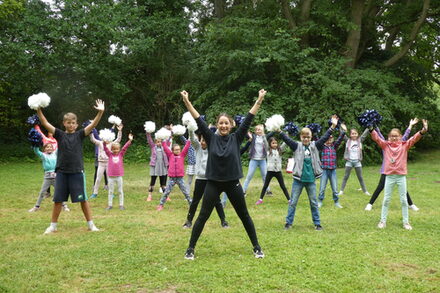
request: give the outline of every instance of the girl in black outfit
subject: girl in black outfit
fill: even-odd
[[[230,133],[234,121],[225,113],[220,114],[217,119],[217,124],[218,134],[213,133],[202,119],[189,100],[188,93],[182,90],[181,94],[186,107],[197,122],[198,128],[207,143],[209,152],[206,170],[206,175],[207,181],[200,213],[193,227],[188,249],[185,255],[185,259],[194,259],[194,249],[197,241],[215,205],[219,201],[219,197],[222,192],[226,192],[237,214],[241,220],[252,243],[254,254],[256,258],[263,258],[264,254],[259,245],[254,225],[247,209],[242,187],[239,181],[243,176],[240,158],[240,146],[247,133],[252,121],[260,106],[264,98],[266,91],[262,89],[256,102],[247,115],[244,121],[235,132]]]

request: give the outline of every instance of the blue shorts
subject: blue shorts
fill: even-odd
[[[64,202],[68,200],[70,194],[72,203],[78,202],[82,202],[88,200],[85,188],[85,177],[83,172],[79,173],[67,173],[57,172],[55,183],[55,189],[53,201],[56,203]]]

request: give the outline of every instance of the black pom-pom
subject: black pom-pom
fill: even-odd
[[[42,142],[43,138],[41,134],[36,130],[33,128],[29,131],[28,135],[28,139],[32,146],[34,146],[38,147],[42,145]]]
[[[297,125],[296,125],[292,122],[287,122],[283,130],[289,133],[289,135],[294,137],[295,135],[296,137],[299,132],[299,129]]]
[[[33,115],[29,117],[28,117],[26,122],[31,125],[39,125],[40,123],[40,122],[39,118],[37,114],[35,114]]]
[[[234,118],[234,122],[235,120],[236,127],[238,127],[242,124],[245,119],[245,116],[241,115],[235,115]]]
[[[362,127],[366,128],[371,127],[375,127],[379,125],[383,118],[376,110],[372,109],[373,110],[368,110],[364,111],[361,115],[358,116],[358,122]]]
[[[210,126],[209,128],[214,134],[217,130],[218,129],[214,126]]]
[[[200,118],[204,121],[206,122],[206,115],[200,115]]]
[[[306,126],[306,127],[310,129],[312,132],[312,134],[318,134],[320,133],[322,128],[321,125],[320,125],[316,123],[311,123]]]

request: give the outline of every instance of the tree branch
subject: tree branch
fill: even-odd
[[[297,25],[292,15],[291,9],[287,0],[280,0],[284,17],[288,20],[289,24],[289,28],[294,31],[297,27]]]
[[[352,0],[351,13],[351,22],[356,26],[349,31],[345,45],[347,49],[343,54],[348,60],[346,63],[347,66],[353,68],[355,67],[360,40],[361,35],[362,19],[364,9],[365,1],[363,0]]]

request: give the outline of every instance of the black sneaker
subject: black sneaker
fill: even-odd
[[[185,259],[191,260],[194,260],[194,250],[193,248],[189,248],[186,250],[185,257],[184,255]]]
[[[229,228],[228,222],[227,221],[223,221],[221,224],[222,227],[225,228]]]
[[[286,223],[284,227],[285,231],[286,230],[290,229],[292,225],[287,223]]]
[[[265,257],[264,253],[259,246],[255,246],[257,247],[254,247],[253,251],[255,258],[263,258]]]
[[[188,220],[184,223],[183,228],[184,228],[188,229],[192,227],[192,225],[191,221]]]
[[[323,230],[323,227],[320,225],[315,225],[315,230],[319,231]]]

